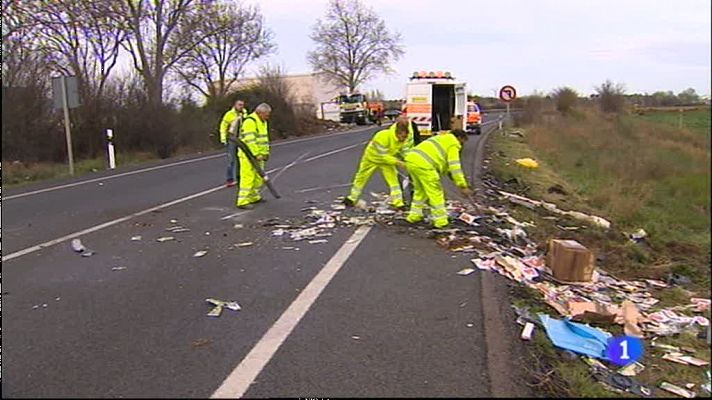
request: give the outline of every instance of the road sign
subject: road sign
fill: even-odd
[[[508,103],[513,101],[516,97],[516,90],[513,86],[509,85],[506,85],[501,88],[499,92],[499,96],[501,100]]]
[[[63,82],[65,82],[66,88],[66,92],[67,108],[77,108],[80,104],[78,89],[78,82],[76,77],[72,76],[60,76],[52,78],[52,91],[54,108],[61,109],[64,107],[64,95]]]

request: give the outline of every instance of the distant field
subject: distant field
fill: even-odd
[[[645,120],[658,123],[663,123],[678,128],[682,119],[682,127],[704,135],[709,138],[710,136],[710,119],[712,115],[709,108],[705,110],[683,111],[681,119],[680,112],[651,112],[639,117]]]

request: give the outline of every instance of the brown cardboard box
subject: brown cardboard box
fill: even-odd
[[[451,129],[451,130],[460,129],[464,129],[463,126],[463,117],[461,116],[453,116],[450,121]]]
[[[554,278],[562,282],[591,282],[594,267],[594,258],[592,252],[576,241],[572,240],[567,240],[551,239],[549,243],[547,257],[547,263],[553,274]]]

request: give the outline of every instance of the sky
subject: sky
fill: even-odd
[[[390,29],[402,33],[405,55],[393,64],[394,74],[380,76],[363,84],[362,90],[380,89],[388,99],[403,98],[407,79],[415,71],[450,71],[456,79],[467,83],[468,91],[481,96],[492,96],[504,85],[514,85],[519,95],[528,95],[537,91],[545,94],[558,87],[569,86],[585,96],[595,93],[595,87],[607,80],[623,84],[629,94],[671,90],[676,93],[691,87],[701,95],[709,95],[711,84],[711,2],[707,0],[567,0],[489,0],[361,0],[382,18]],[[289,74],[312,72],[305,55],[316,46],[308,36],[316,21],[325,14],[329,0],[264,0],[259,3],[245,0],[244,4],[258,4],[275,38],[278,52],[263,61],[284,67]]]

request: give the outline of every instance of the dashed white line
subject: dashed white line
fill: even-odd
[[[371,229],[371,226],[361,226],[353,234],[339,249],[329,261],[304,289],[263,336],[260,340],[222,383],[220,387],[212,394],[211,398],[237,398],[242,397],[263,369],[332,279],[340,270]]]
[[[216,187],[187,196],[144,210],[119,218],[76,232],[33,246],[24,249],[4,256],[2,258],[2,262],[5,262],[62,242],[118,224],[148,213],[182,203],[195,198],[204,196],[224,188],[224,185]],[[302,161],[298,164],[301,164],[312,161],[356,147],[366,142],[363,142],[348,146],[321,154]],[[270,173],[280,168],[275,168],[268,171]]]
[[[153,171],[185,164],[213,159],[226,156],[223,153],[181,161],[173,163],[126,172],[99,178],[95,178],[77,182],[32,191],[3,197],[5,201],[57,190],[73,187],[96,182],[101,182],[112,179]],[[275,147],[312,140],[329,138],[349,134],[358,133],[371,128],[360,128],[362,129],[351,130],[344,132],[326,135],[316,136],[275,143],[271,147]]]

